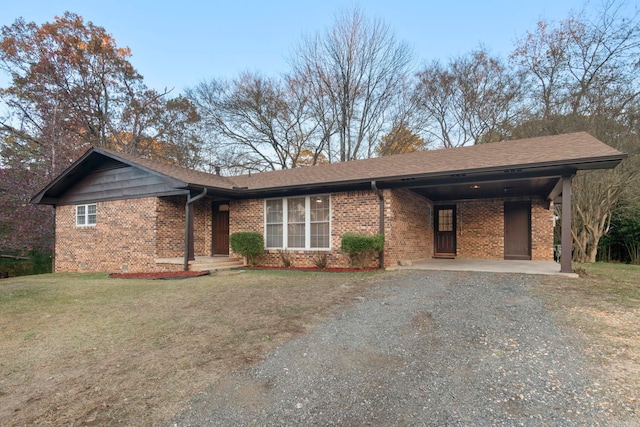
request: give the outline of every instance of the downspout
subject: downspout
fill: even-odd
[[[202,193],[194,197],[191,197],[191,193],[187,194],[187,199],[185,207],[185,238],[184,261],[184,266],[183,264],[184,271],[188,271],[188,263],[190,256],[190,248],[192,243],[193,237],[193,230],[191,226],[192,218],[192,214],[193,208],[192,204],[203,197],[207,195],[208,190],[204,188]]]
[[[57,238],[57,233],[55,232],[56,228],[57,216],[57,205],[53,204],[53,220],[54,232],[53,245],[51,259],[51,268],[52,268],[51,272],[54,273],[56,272],[55,267],[56,256]]]
[[[371,180],[371,189],[375,192],[379,199],[379,232],[383,237],[385,236],[384,219],[384,199],[382,191],[377,188],[375,180]],[[379,258],[380,268],[383,269],[384,267],[384,246],[383,249],[380,253]]]

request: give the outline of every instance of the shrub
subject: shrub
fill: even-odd
[[[380,234],[372,235],[366,235],[351,232],[343,234],[342,238],[341,249],[349,255],[351,262],[351,264],[360,268],[364,268],[368,266],[372,257],[377,255],[384,249],[384,236]]]
[[[0,252],[0,272],[7,273],[9,277],[48,273],[52,272],[52,252],[40,252],[33,250],[28,253],[28,256],[22,256],[14,253],[10,254],[5,254]]]
[[[328,258],[327,253],[319,252],[317,252],[313,257],[313,262],[317,269],[323,270],[327,268],[328,264]]]
[[[283,267],[288,268],[291,266],[291,258],[290,253],[285,250],[280,249],[279,248],[278,253],[281,259],[283,266]]]
[[[264,242],[262,234],[258,232],[237,232],[230,235],[230,243],[232,251],[247,258],[247,262],[253,265],[257,265],[257,256],[264,252]]]

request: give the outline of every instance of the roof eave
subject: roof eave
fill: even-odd
[[[553,176],[565,174],[574,174],[578,170],[601,169],[610,169],[615,167],[629,155],[623,153],[619,155],[613,155],[567,161],[540,162],[527,164],[515,164],[484,168],[470,169],[463,169],[430,173],[384,176],[328,182],[307,183],[285,186],[278,186],[254,189],[250,188],[234,189],[238,195],[244,198],[254,196],[262,196],[275,193],[302,191],[313,191],[318,189],[328,191],[332,189],[351,188],[359,188],[365,185],[369,186],[372,181],[376,182],[379,187],[387,183],[402,181],[436,179],[440,177],[460,177],[461,181],[474,181],[480,175],[517,171],[504,179],[511,179],[520,178],[519,173],[540,171],[554,169],[554,173],[541,173],[540,176]]]

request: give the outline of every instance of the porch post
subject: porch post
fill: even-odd
[[[195,260],[194,251],[194,241],[193,218],[193,203],[203,197],[207,195],[207,190],[205,187],[200,194],[194,197],[191,197],[191,193],[187,194],[187,199],[185,207],[185,237],[184,260],[183,267],[184,271],[188,271],[188,260]]]
[[[561,273],[571,273],[573,272],[571,264],[572,258],[572,244],[571,223],[572,217],[571,194],[571,184],[572,176],[562,176],[562,195],[561,242]]]

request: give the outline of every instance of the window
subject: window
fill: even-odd
[[[296,197],[265,200],[265,231],[267,248],[314,249],[330,249],[330,195],[319,195],[317,196]]]
[[[453,209],[440,209],[438,212],[438,231],[443,232],[449,231],[453,231]]]
[[[85,205],[76,205],[76,226],[93,226],[96,224],[97,214],[97,204],[87,204]]]
[[[284,219],[283,210],[283,200],[266,200],[266,217],[265,221],[266,225],[266,246],[271,247],[278,248],[283,246],[283,217]]]

